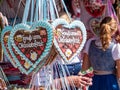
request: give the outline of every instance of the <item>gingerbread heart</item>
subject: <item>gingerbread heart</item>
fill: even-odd
[[[12,54],[13,58],[14,58],[16,63],[18,66],[18,67],[23,73],[28,74],[30,73],[39,66],[39,69],[46,63],[46,59],[51,49],[52,45],[53,38],[53,34],[51,25],[47,22],[43,21],[38,21],[40,22],[33,23],[33,25],[31,26],[24,24],[19,24],[15,26],[12,30],[10,35],[10,39],[8,45],[9,49]],[[22,59],[23,61],[21,64]],[[41,67],[40,66],[41,64]]]
[[[90,29],[92,33],[96,36],[99,36],[100,30],[100,22],[101,20],[97,18],[91,18],[89,21]]]
[[[6,55],[14,67],[17,67],[15,61],[12,56],[8,48],[8,41],[10,33],[12,29],[12,26],[7,26],[2,30],[1,37],[1,41],[4,54]]]
[[[91,16],[96,17],[102,16],[104,13],[106,8],[106,4],[104,4],[102,0],[97,0],[93,1],[89,0],[83,0],[83,4],[86,10]]]
[[[70,23],[70,24],[66,21],[63,19],[57,19],[51,24],[53,25],[55,29],[54,30],[54,44],[57,50],[62,57],[65,62],[71,62],[76,55],[79,54],[83,47],[85,43],[86,39],[86,29],[83,23],[82,22],[77,20]]]

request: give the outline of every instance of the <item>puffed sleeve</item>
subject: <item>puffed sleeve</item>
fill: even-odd
[[[120,44],[119,43],[117,44],[113,47],[112,54],[114,60],[116,60],[120,59]]]
[[[83,50],[83,54],[84,53],[88,54],[89,49],[91,42],[91,41],[96,39],[96,37],[92,37],[94,38],[91,38],[87,41]]]

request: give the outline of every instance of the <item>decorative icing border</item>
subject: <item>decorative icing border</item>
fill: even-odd
[[[68,60],[67,59],[65,55],[64,55],[59,47],[59,46],[55,38],[54,37],[54,42],[55,46],[59,53],[62,57],[65,62],[67,62],[67,63],[72,61],[75,56],[79,53],[80,53],[80,52],[83,48],[86,41],[87,35],[86,29],[84,25],[81,21],[77,20],[76,20],[69,24],[65,19],[55,19],[57,20],[53,21],[52,25],[53,25],[55,29],[56,27],[56,26],[60,25],[60,24],[69,26],[69,28],[77,26],[78,27],[81,29],[83,36],[83,40],[79,48],[73,56]]]

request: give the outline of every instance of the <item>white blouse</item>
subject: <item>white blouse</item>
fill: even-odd
[[[112,56],[114,60],[116,60],[120,59],[120,44],[118,43],[117,43],[113,46],[112,51]],[[98,42],[95,42],[95,44],[100,46],[101,44],[101,42],[99,42],[99,38],[95,37],[94,37],[90,39],[86,42],[86,43],[85,47],[83,51],[84,53],[88,54],[89,49],[91,42],[91,41],[96,40]]]

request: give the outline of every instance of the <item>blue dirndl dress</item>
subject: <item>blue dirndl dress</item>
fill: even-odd
[[[109,47],[106,51],[104,51],[96,46],[95,43],[95,41],[92,41],[90,46],[88,54],[89,54],[89,57],[91,64],[92,65],[94,70],[97,71],[113,72],[115,71],[115,62],[112,56],[112,48],[114,44],[115,43],[111,43]],[[116,76],[114,73],[109,73],[111,74],[95,74],[93,78],[93,85],[89,87],[89,90],[119,90],[119,89]]]

